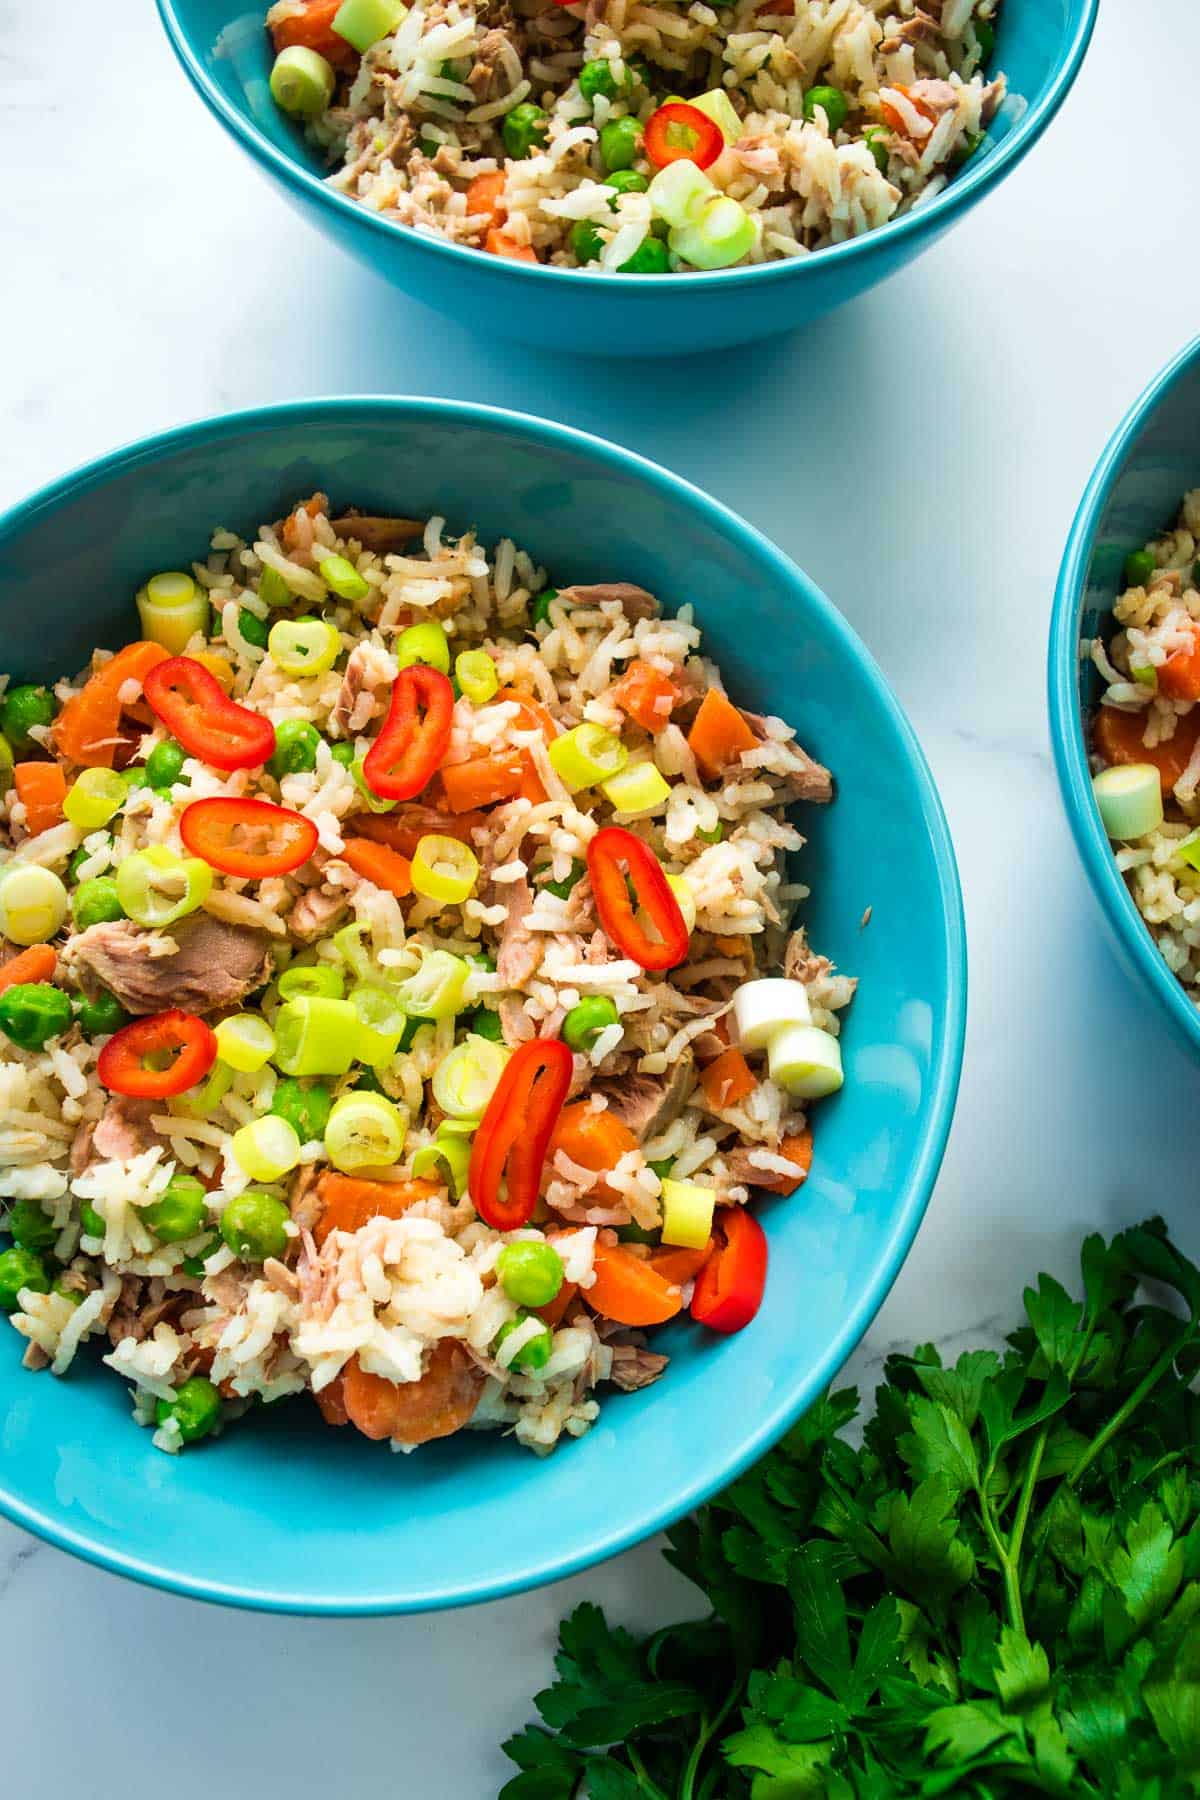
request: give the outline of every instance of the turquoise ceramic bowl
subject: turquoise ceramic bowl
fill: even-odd
[[[1200,1057],[1200,1014],[1165,964],[1119,872],[1093,796],[1084,721],[1098,701],[1102,685],[1092,664],[1079,656],[1080,639],[1111,634],[1111,607],[1119,591],[1125,555],[1169,527],[1184,493],[1200,483],[1200,342],[1198,338],[1155,379],[1126,417],[1104,452],[1077,513],[1061,568],[1054,607],[1049,648],[1049,697],[1052,741],[1058,776],[1073,835],[1090,883],[1112,931],[1124,963],[1164,1009],[1178,1035]]]
[[[117,452],[52,485],[0,519],[0,585],[5,665],[22,679],[78,668],[95,644],[118,644],[135,623],[130,598],[148,572],[202,554],[215,523],[248,529],[319,486],[366,510],[446,514],[452,530],[476,524],[487,541],[508,533],[542,559],[559,583],[622,576],[696,609],[710,649],[747,705],[787,715],[808,747],[837,772],[837,803],[805,813],[812,840],[800,863],[815,890],[806,912],[817,945],[862,981],[844,1037],[847,1086],[821,1109],[812,1177],[795,1198],[763,1206],[773,1254],[767,1298],[753,1327],[725,1341],[679,1322],[655,1340],[672,1356],[667,1378],[649,1391],[609,1397],[595,1429],[543,1461],[501,1437],[467,1434],[406,1458],[320,1425],[305,1402],[263,1412],[213,1444],[169,1459],[131,1422],[125,1382],[85,1357],[65,1381],[21,1369],[19,1339],[0,1326],[0,1507],[19,1523],[101,1564],[187,1594],[274,1609],[369,1613],[449,1606],[499,1595],[582,1568],[651,1533],[705,1498],[769,1445],[835,1374],[883,1300],[918,1227],[943,1153],[960,1073],[965,1005],[965,939],[954,859],[940,804],[918,744],[876,666],[836,610],[787,559],[741,520],[664,470],[591,437],[502,411],[429,400],[330,398],[203,421]]]
[[[582,275],[574,271],[505,261],[388,224],[324,185],[321,164],[270,98],[267,83],[271,58],[262,19],[268,6],[236,0],[157,0],[164,25],[186,73],[212,112],[295,207],[336,242],[407,293],[479,332],[569,351],[621,355],[673,355],[745,342],[806,323],[879,283],[933,243],[1020,162],[1048,125],[1077,75],[1094,26],[1099,0],[1005,0],[995,59],[1024,105],[1007,105],[969,169],[933,202],[880,231],[809,258],[726,273],[679,276]]]

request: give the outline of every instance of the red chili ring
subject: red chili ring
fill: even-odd
[[[259,879],[286,874],[302,865],[316,851],[319,835],[315,823],[295,811],[259,799],[214,797],[188,804],[179,820],[180,835],[188,850],[218,870],[237,877]],[[238,832],[260,838],[270,835],[278,847],[272,851],[236,841]]]
[[[363,776],[371,791],[382,798],[398,801],[412,799],[424,789],[440,765],[450,737],[454,704],[453,686],[446,675],[428,665],[414,664],[400,671],[394,684],[386,718],[363,763]]]
[[[535,1211],[547,1149],[570,1085],[575,1060],[566,1044],[559,1039],[532,1040],[521,1045],[510,1058],[492,1095],[474,1139],[468,1173],[468,1191],[479,1216],[496,1230],[509,1231],[525,1225]],[[501,1197],[501,1183],[506,1177],[507,1193]]]
[[[270,720],[229,699],[211,672],[192,657],[179,656],[166,659],[145,674],[142,691],[150,707],[188,754],[224,771],[263,765],[275,751],[275,730]]]
[[[595,834],[588,847],[587,860],[594,900],[601,927],[615,947],[646,971],[667,971],[686,959],[690,937],[680,906],[655,855],[643,841],[621,826],[607,826]],[[658,942],[651,938],[635,915],[627,887],[626,872],[639,903],[660,935]]]
[[[135,1020],[112,1035],[101,1050],[96,1065],[99,1081],[112,1092],[135,1098],[167,1098],[183,1092],[204,1079],[217,1057],[217,1040],[211,1028],[198,1016],[179,1009],[173,1009]],[[174,1057],[163,1069],[148,1066],[148,1058]]]

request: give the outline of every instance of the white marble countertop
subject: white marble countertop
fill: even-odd
[[[1158,1207],[1195,1255],[1196,1070],[1148,1013],[1112,956],[1069,840],[1049,759],[1044,698],[1045,637],[1059,554],[1085,480],[1112,427],[1145,383],[1195,331],[1200,256],[1194,230],[1193,80],[1200,29],[1194,0],[1108,0],[1081,81],[1043,144],[993,199],[908,273],[815,328],[705,364],[575,364],[473,340],[342,258],[287,211],[203,110],[174,62],[149,1],[106,8],[63,0],[49,6],[0,5],[0,229],[5,250],[0,505],[102,449],[193,416],[307,393],[380,390],[465,396],[551,415],[631,445],[698,482],[772,535],[838,602],[888,671],[934,766],[958,849],[970,932],[972,995],[966,1069],[950,1151],[921,1237],[851,1371],[870,1380],[887,1349],[924,1337],[961,1343],[1008,1326],[1020,1287],[1042,1266],[1065,1272],[1084,1228],[1112,1229]],[[630,1621],[664,1620],[691,1595],[649,1544],[570,1582],[488,1607],[425,1619],[341,1622],[264,1617],[189,1603],[100,1573],[0,1522],[0,1678],[10,1715],[32,1721],[17,1758],[26,1791],[51,1800],[117,1782],[128,1800],[201,1800],[250,1790],[308,1800],[327,1794],[335,1756],[338,1792],[488,1800],[509,1771],[497,1747],[546,1678],[553,1622],[585,1595]],[[1146,1181],[1144,1146],[1162,1142],[1158,1179]],[[867,500],[860,517],[850,510],[851,470]]]

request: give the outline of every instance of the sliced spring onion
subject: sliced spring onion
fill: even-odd
[[[697,910],[693,890],[685,875],[669,873],[666,876],[667,883],[678,903],[689,935],[696,930]]]
[[[396,1055],[408,1019],[399,1002],[395,990],[380,983],[362,982],[351,988],[348,998],[354,1008],[360,1028],[356,1059],[374,1068],[386,1066]]]
[[[375,794],[368,784],[363,768],[364,760],[363,756],[356,756],[350,766],[351,776],[369,810],[375,813],[384,813],[392,811],[399,802],[385,799]]]
[[[665,803],[670,793],[670,785],[651,761],[641,761],[628,766],[601,784],[601,790],[619,815],[634,816],[653,811]]]
[[[357,979],[364,979],[369,975],[371,967],[370,956],[362,944],[363,927],[361,922],[343,926],[333,934],[331,941],[338,954]]]
[[[292,599],[291,592],[279,571],[269,565],[263,565],[258,590],[258,596],[262,603],[272,611],[290,604]]]
[[[293,964],[279,974],[277,986],[281,997],[285,1001],[298,998],[316,996],[341,999],[345,991],[344,977],[339,969],[327,963],[315,964]]]
[[[344,0],[332,19],[332,30],[363,54],[375,43],[394,32],[397,26],[406,15],[408,9],[402,0]]]
[[[694,1183],[667,1178],[662,1181],[661,1192],[663,1214],[662,1243],[679,1247],[702,1249],[711,1236],[716,1197],[715,1190]]]
[[[415,1176],[445,1181],[456,1200],[465,1192],[472,1147],[468,1138],[439,1130],[434,1142],[418,1149],[412,1156],[412,1171]]]
[[[1152,691],[1157,691],[1158,683],[1157,668],[1153,665],[1131,665],[1130,672],[1136,684],[1145,687]]]
[[[684,228],[717,191],[708,177],[696,164],[685,158],[680,158],[664,166],[650,182],[647,193],[653,215],[663,220],[674,229]]]
[[[397,984],[397,996],[407,1014],[425,1019],[439,1019],[453,1016],[464,1010],[466,990],[472,969],[465,960],[444,950],[434,950],[425,953],[419,969],[405,980]]]
[[[275,1015],[274,1026],[276,1037],[275,1064],[286,1076],[339,1075],[347,1072],[357,1056],[361,1031],[358,1015],[350,1001],[310,995],[285,1002]]]
[[[736,143],[742,134],[743,124],[732,104],[727,91],[723,88],[716,88],[686,102],[706,115],[720,128],[727,144]]]
[[[1101,771],[1093,778],[1093,789],[1103,825],[1110,840],[1129,841],[1142,837],[1162,824],[1164,815],[1160,774],[1157,769],[1148,764],[1130,764],[1111,767]]]
[[[844,1079],[839,1041],[830,1034],[813,1025],[788,1025],[774,1031],[768,1049],[768,1070],[771,1079],[794,1098],[816,1099],[831,1094],[842,1087]]]
[[[15,759],[12,747],[7,737],[0,733],[0,793],[7,792],[13,783]]]
[[[398,670],[418,663],[431,666],[448,675],[450,666],[449,644],[444,628],[435,620],[425,620],[411,626],[400,634],[395,646],[395,654]]]
[[[1200,832],[1196,832],[1183,840],[1176,846],[1174,854],[1195,871],[1200,872]]]
[[[239,1072],[256,1072],[269,1061],[275,1049],[275,1035],[267,1021],[258,1014],[242,1013],[223,1018],[214,1028],[220,1060]],[[253,1176],[254,1179],[270,1179],[266,1177]]]
[[[333,1165],[346,1173],[364,1167],[380,1167],[392,1165],[398,1160],[403,1150],[407,1127],[407,1119],[394,1104],[381,1094],[359,1091],[341,1098],[333,1105],[324,1135],[325,1148]]]
[[[301,1146],[297,1132],[287,1120],[275,1114],[265,1114],[237,1130],[231,1140],[232,1152],[240,1168],[252,1180],[258,1182],[274,1182],[294,1169],[300,1160]]]
[[[556,738],[549,746],[549,759],[556,772],[572,792],[602,783],[619,774],[628,762],[628,751],[615,734],[602,726],[590,721],[585,722]]]
[[[302,677],[325,673],[334,666],[341,649],[341,638],[335,627],[326,620],[314,618],[304,618],[295,620],[280,620],[271,627],[267,641],[268,652],[280,671],[291,677]]]
[[[493,658],[484,650],[478,649],[461,652],[455,660],[455,675],[462,693],[475,706],[485,705],[495,696],[499,687],[499,679]]]
[[[190,574],[180,571],[168,571],[152,576],[137,594],[135,600],[144,637],[158,644],[171,655],[181,654],[194,634],[207,636],[210,610],[208,594],[196,584]]]
[[[437,834],[426,834],[418,841],[411,861],[411,877],[414,890],[425,897],[450,905],[464,902],[474,889],[479,873],[479,860],[469,846],[454,838]]]
[[[21,946],[43,943],[54,937],[65,921],[69,905],[67,890],[63,882],[54,872],[39,865],[10,864],[0,879],[0,935]]]
[[[744,258],[754,245],[756,234],[755,220],[737,201],[723,194],[717,194],[701,207],[696,217],[683,226],[672,230],[669,239],[670,248],[681,260],[698,269],[714,270],[728,267]]]
[[[353,604],[367,598],[370,592],[369,584],[347,559],[334,553],[319,560],[318,567],[322,578],[337,596]]]
[[[128,917],[146,927],[162,927],[174,923],[198,909],[211,892],[214,871],[201,858],[181,858],[164,845],[154,845],[124,859],[117,868],[115,877],[118,897]]]
[[[124,802],[128,789],[125,779],[115,771],[98,767],[83,769],[63,799],[63,812],[68,822],[87,832],[103,828],[116,813]]]
[[[783,977],[757,979],[743,984],[733,994],[732,1009],[737,1041],[743,1049],[753,1051],[767,1048],[774,1033],[785,1025],[811,1025],[811,1009],[806,988],[802,983]]]
[[[437,1067],[432,1079],[433,1097],[444,1113],[458,1119],[476,1119],[481,1117],[499,1081],[510,1054],[503,1045],[470,1033],[464,1041],[450,1050]]]
[[[234,1072],[232,1067],[219,1059],[204,1082],[173,1098],[170,1102],[171,1110],[193,1118],[203,1118],[212,1114],[221,1103],[232,1084]]]
[[[275,59],[269,80],[270,93],[276,104],[289,115],[300,118],[314,118],[324,111],[333,95],[336,77],[331,64],[317,52],[305,46],[293,45],[282,50]]]

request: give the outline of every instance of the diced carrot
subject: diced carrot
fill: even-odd
[[[709,779],[716,779],[729,764],[739,760],[743,752],[754,748],[758,741],[745,719],[722,692],[714,688],[706,693],[688,734],[688,742],[702,774]]]
[[[735,1106],[755,1089],[756,1079],[741,1051],[735,1047],[729,1047],[701,1071],[700,1084],[708,1105],[715,1110],[727,1109]]]
[[[490,226],[504,211],[503,202],[507,177],[502,169],[476,176],[467,187],[465,196],[467,215],[486,215]]]
[[[535,1309],[539,1317],[552,1329],[556,1328],[579,1291],[578,1285],[565,1280],[554,1300],[541,1307]]]
[[[599,1175],[612,1169],[628,1151],[637,1149],[638,1141],[635,1135],[616,1115],[611,1108],[596,1110],[586,1100],[564,1107],[551,1138],[548,1153],[550,1161],[560,1149],[572,1162]],[[599,1182],[592,1191],[618,1204],[624,1197],[604,1182]]]
[[[517,797],[521,790],[526,772],[526,759],[521,752],[511,750],[444,766],[440,770],[442,789],[448,810],[459,814],[480,809]]]
[[[671,712],[682,696],[682,690],[672,678],[641,659],[635,659],[609,691],[609,698],[636,723],[649,733],[660,733],[670,721]]]
[[[326,1169],[317,1182],[317,1194],[323,1209],[313,1233],[318,1247],[323,1246],[332,1230],[355,1232],[372,1219],[378,1217],[398,1218],[417,1201],[432,1197],[440,1191],[437,1183],[423,1178],[408,1178],[393,1183],[348,1176]]]
[[[713,947],[726,957],[738,957],[746,960],[750,954],[750,948],[748,938],[740,935],[731,937],[719,936],[713,936]]]
[[[390,1439],[412,1445],[448,1436],[468,1423],[477,1406],[486,1377],[459,1341],[444,1337],[435,1344],[423,1375],[417,1381],[396,1383],[363,1370],[357,1358],[350,1360],[343,1372],[344,1402],[349,1419],[364,1435],[375,1440]]]
[[[1168,698],[1185,701],[1200,700],[1200,628],[1192,624],[1190,628],[1190,640],[1188,644],[1175,650],[1157,670],[1158,691]]]
[[[434,807],[421,805],[400,805],[394,812],[383,814],[353,814],[346,821],[346,833],[357,838],[367,838],[390,849],[411,860],[422,837],[429,834],[449,836],[471,846],[474,832],[487,823],[483,812],[467,812],[456,814]]]
[[[148,640],[140,640],[126,646],[90,676],[84,687],[66,701],[53,725],[53,738],[57,751],[70,762],[83,766],[111,768],[121,741],[120,727],[123,704],[119,692],[129,681],[140,685],[148,671],[166,658],[167,652],[159,645]]]
[[[682,1303],[680,1287],[655,1270],[648,1260],[635,1256],[627,1248],[597,1243],[594,1255],[594,1284],[582,1291],[586,1303],[597,1313],[624,1325],[643,1327],[665,1322],[680,1311]]]
[[[1146,763],[1158,768],[1164,794],[1169,794],[1186,769],[1200,733],[1200,707],[1179,718],[1173,737],[1150,749],[1141,741],[1146,719],[1144,713],[1126,713],[1111,707],[1100,707],[1093,723],[1093,741],[1098,754],[1109,764]]]
[[[56,971],[57,959],[55,950],[47,944],[36,944],[22,951],[0,967],[0,992],[19,984],[39,984],[52,982]]]
[[[519,709],[517,728],[524,731],[539,729],[547,743],[552,742],[558,734],[558,728],[552,716],[544,705],[529,694],[513,687],[500,688],[490,704],[508,703],[516,705]]]
[[[361,837],[347,837],[341,857],[357,874],[398,898],[403,898],[412,892],[411,865],[407,857],[386,845]]]
[[[897,108],[885,101],[880,100],[880,113],[891,130],[902,136],[909,137],[909,131],[904,118]],[[896,90],[904,96],[912,107],[923,117],[932,123],[936,122],[937,115],[929,105],[906,86],[895,84]]]
[[[15,764],[13,779],[17,797],[24,807],[26,828],[33,837],[59,824],[63,817],[63,807],[67,786],[61,767],[55,762],[37,761]]]
[[[712,1254],[715,1247],[715,1239],[711,1237],[702,1248],[667,1247],[654,1251],[649,1258],[650,1267],[664,1279],[680,1287],[695,1279]]]
[[[276,52],[295,45],[316,51],[336,67],[351,68],[357,60],[357,53],[349,42],[331,29],[342,0],[305,0],[303,10],[281,18],[270,27]]]
[[[340,1373],[318,1393],[314,1397],[325,1423],[332,1426],[346,1426],[351,1422],[345,1405],[344,1386],[344,1376]]]
[[[807,1178],[811,1167],[813,1152],[813,1144],[811,1127],[802,1132],[783,1138],[774,1153],[795,1165],[795,1173],[791,1176],[779,1172],[757,1171],[752,1178],[752,1185],[766,1191],[787,1196],[795,1192]]]
[[[539,260],[532,246],[520,242],[498,226],[494,225],[488,230],[485,241],[485,248],[488,253],[508,259],[536,264]]]

